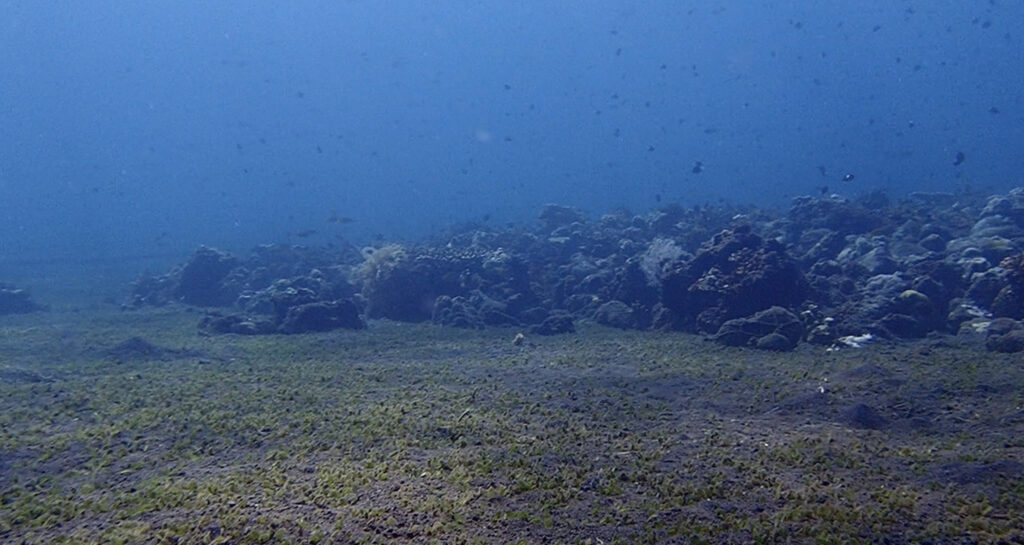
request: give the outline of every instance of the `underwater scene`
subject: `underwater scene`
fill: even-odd
[[[1003,0],[970,2],[766,0],[757,2],[637,1],[358,0],[270,2],[0,0],[0,544],[1017,544],[1024,538],[1024,4]]]

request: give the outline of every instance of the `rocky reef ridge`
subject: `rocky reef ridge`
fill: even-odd
[[[387,319],[467,328],[512,327],[538,335],[571,333],[581,320],[619,328],[673,330],[701,333],[720,343],[786,351],[804,342],[845,347],[841,338],[913,339],[933,335],[957,335],[998,351],[1024,350],[1024,192],[1021,187],[1004,194],[981,198],[964,195],[918,193],[895,203],[879,193],[851,199],[835,195],[796,198],[786,213],[744,207],[684,207],[672,205],[641,214],[619,211],[590,221],[581,211],[558,205],[546,205],[533,228],[469,226],[411,245],[387,244],[376,247],[331,249],[276,245],[259,246],[244,258],[203,246],[185,263],[162,275],[141,277],[133,287],[129,307],[175,303],[207,308],[201,327],[204,332],[246,334],[291,333],[365,327],[367,319]]]

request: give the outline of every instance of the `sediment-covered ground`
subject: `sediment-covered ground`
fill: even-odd
[[[686,333],[619,330],[580,323],[576,335],[528,336],[516,345],[514,328],[462,329],[371,320],[367,330],[270,336],[198,335],[196,314],[173,305],[132,311],[57,312],[4,316],[0,325],[0,542],[23,543],[1017,543],[1024,537],[1024,368],[1018,355],[990,352],[943,337],[899,344],[875,343],[832,351],[806,343],[787,353],[723,346]]]

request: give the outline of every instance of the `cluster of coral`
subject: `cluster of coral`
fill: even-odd
[[[946,194],[914,194],[896,203],[877,193],[853,200],[838,196],[798,197],[786,213],[754,208],[668,206],[638,216],[622,210],[591,222],[577,209],[547,205],[534,229],[472,225],[416,245],[332,250],[271,245],[257,247],[247,259],[203,247],[185,264],[160,277],[144,277],[134,286],[132,306],[173,302],[222,309],[208,313],[201,328],[213,333],[286,333],[365,327],[364,320],[382,318],[412,322],[429,321],[457,327],[511,326],[542,335],[572,332],[580,319],[620,328],[677,330],[704,333],[721,343],[787,351],[803,341],[828,346],[850,338],[917,338],[938,334],[974,336],[996,351],[1024,350],[1024,187],[1004,194],[983,198]]]

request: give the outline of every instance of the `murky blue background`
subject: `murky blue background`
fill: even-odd
[[[637,211],[674,201],[689,205],[725,200],[785,207],[793,195],[817,193],[823,185],[849,196],[881,188],[896,197],[910,191],[951,191],[965,187],[999,192],[1022,183],[1024,168],[1024,4],[1007,0],[707,2],[701,1],[239,1],[1,1],[0,10],[0,277],[11,277],[14,265],[31,261],[69,263],[152,255],[177,263],[200,243],[239,251],[262,242],[327,243],[339,237],[361,244],[380,238],[414,238],[464,220],[530,222],[546,201],[579,206],[595,216],[623,205]],[[135,274],[132,261],[120,268]]]

